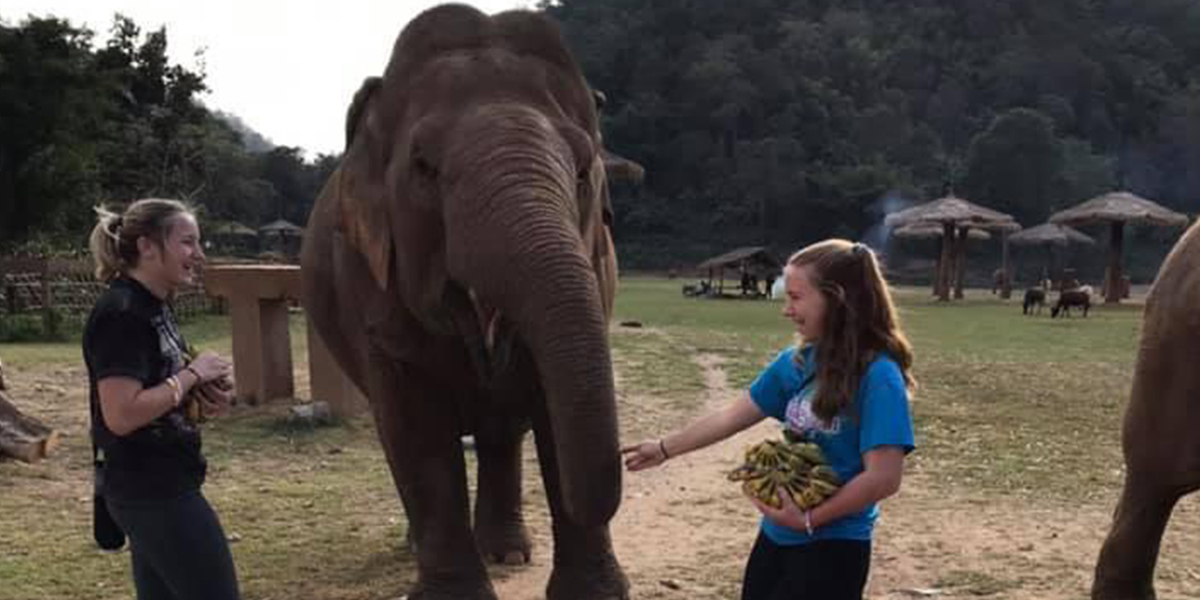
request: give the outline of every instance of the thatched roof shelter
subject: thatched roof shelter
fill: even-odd
[[[951,195],[946,197],[922,204],[888,215],[885,219],[885,226],[896,229],[911,225],[939,225],[943,228],[941,254],[938,264],[939,271],[935,287],[939,300],[949,301],[951,283],[954,279],[954,298],[963,298],[962,290],[965,271],[965,244],[971,229],[980,229],[1005,234],[1020,230],[1021,226],[1010,215],[972,203],[964,199]],[[1008,273],[1007,256],[1007,243],[1004,242],[1003,271]],[[1008,295],[1007,276],[1004,285],[1004,296]]]
[[[1188,223],[1188,216],[1170,210],[1156,203],[1127,192],[1121,191],[1102,195],[1050,216],[1050,223],[1077,226],[1108,223],[1110,228],[1107,265],[1104,286],[1106,303],[1119,303],[1124,288],[1121,263],[1124,223],[1165,227],[1185,227]]]
[[[943,237],[944,233],[944,229],[940,224],[934,223],[927,223],[925,224],[915,223],[898,228],[890,233],[898,238],[907,239],[915,239],[920,240],[939,239]],[[985,241],[993,237],[987,231],[980,229],[968,228],[968,240]]]
[[[984,207],[954,196],[949,196],[943,198],[911,207],[888,215],[885,219],[885,226],[895,229],[910,224],[952,224],[958,226],[971,226],[983,229],[994,229],[998,226],[1011,228],[1011,225],[1016,225],[1015,230],[1021,229],[1011,215]]]
[[[1061,250],[1071,246],[1088,246],[1093,245],[1097,242],[1091,237],[1068,226],[1049,223],[1046,223],[1024,230],[1011,236],[1008,240],[1017,246],[1028,247],[1044,247],[1046,252],[1046,261],[1043,265],[1040,279],[1066,277]]]
[[[698,270],[704,271],[727,268],[743,268],[767,271],[771,273],[779,271],[782,267],[782,262],[765,247],[761,246],[742,247],[708,259],[702,262],[697,266]]]
[[[279,219],[259,228],[258,233],[278,235],[294,235],[298,236],[303,234],[303,228],[283,219]]]
[[[1034,227],[1023,230],[1009,237],[1009,241],[1014,244],[1024,246],[1050,245],[1057,246],[1064,246],[1073,244],[1092,245],[1096,243],[1093,238],[1071,227],[1052,223],[1045,223]]]
[[[1188,223],[1188,216],[1168,209],[1154,202],[1128,192],[1112,192],[1092,199],[1071,208],[1056,213],[1049,218],[1051,223],[1076,226],[1094,224],[1100,222],[1114,222],[1169,227],[1185,227]]]
[[[602,159],[606,173],[609,179],[615,181],[627,181],[635,185],[641,184],[645,175],[645,169],[638,163],[614,153],[603,147],[601,153]]]
[[[252,237],[257,236],[257,232],[253,229],[245,225],[235,221],[215,223],[210,229],[210,235],[215,236],[223,236],[240,237],[238,236]]]
[[[708,259],[697,265],[697,271],[706,272],[710,287],[713,279],[717,279],[717,294],[723,292],[724,271],[728,269],[735,270],[739,273],[745,272],[759,279],[770,280],[777,276],[783,266],[783,262],[765,247],[760,246],[738,248]]]

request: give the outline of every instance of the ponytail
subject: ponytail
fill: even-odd
[[[121,255],[122,216],[109,210],[101,205],[94,208],[97,215],[97,223],[90,234],[89,243],[89,248],[93,258],[95,276],[99,281],[106,282],[110,281],[123,271],[124,262]]]

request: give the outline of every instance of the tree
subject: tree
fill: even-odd
[[[995,118],[987,130],[973,138],[968,152],[967,171],[965,185],[967,197],[976,202],[1014,215],[1019,222],[1034,223],[1046,220],[1057,198],[1055,194],[1063,169],[1063,146],[1055,135],[1051,119],[1038,111],[1026,108],[1017,108],[1006,111]]]

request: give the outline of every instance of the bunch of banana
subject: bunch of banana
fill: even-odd
[[[745,492],[764,503],[775,508],[782,508],[782,502],[778,493],[782,489],[802,509],[806,510],[815,506],[838,490],[840,482],[835,472],[827,463],[817,444],[799,441],[769,439],[746,449],[744,463],[729,473],[728,478],[732,481],[741,481]]]

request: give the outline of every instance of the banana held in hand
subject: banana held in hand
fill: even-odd
[[[230,391],[233,386],[232,381],[227,377],[223,376],[217,379],[202,384],[196,383],[183,400],[184,412],[185,417],[190,423],[195,424],[206,421],[198,395],[202,387],[211,385],[223,391]],[[200,354],[194,347],[189,344],[183,349],[182,356],[185,364],[189,364]]]
[[[785,440],[766,440],[745,450],[744,463],[727,474],[730,481],[742,481],[743,492],[774,508],[782,508],[778,492],[783,491],[804,511],[817,505],[836,492],[840,485],[836,472],[828,465],[818,445],[800,440],[785,434]]]

